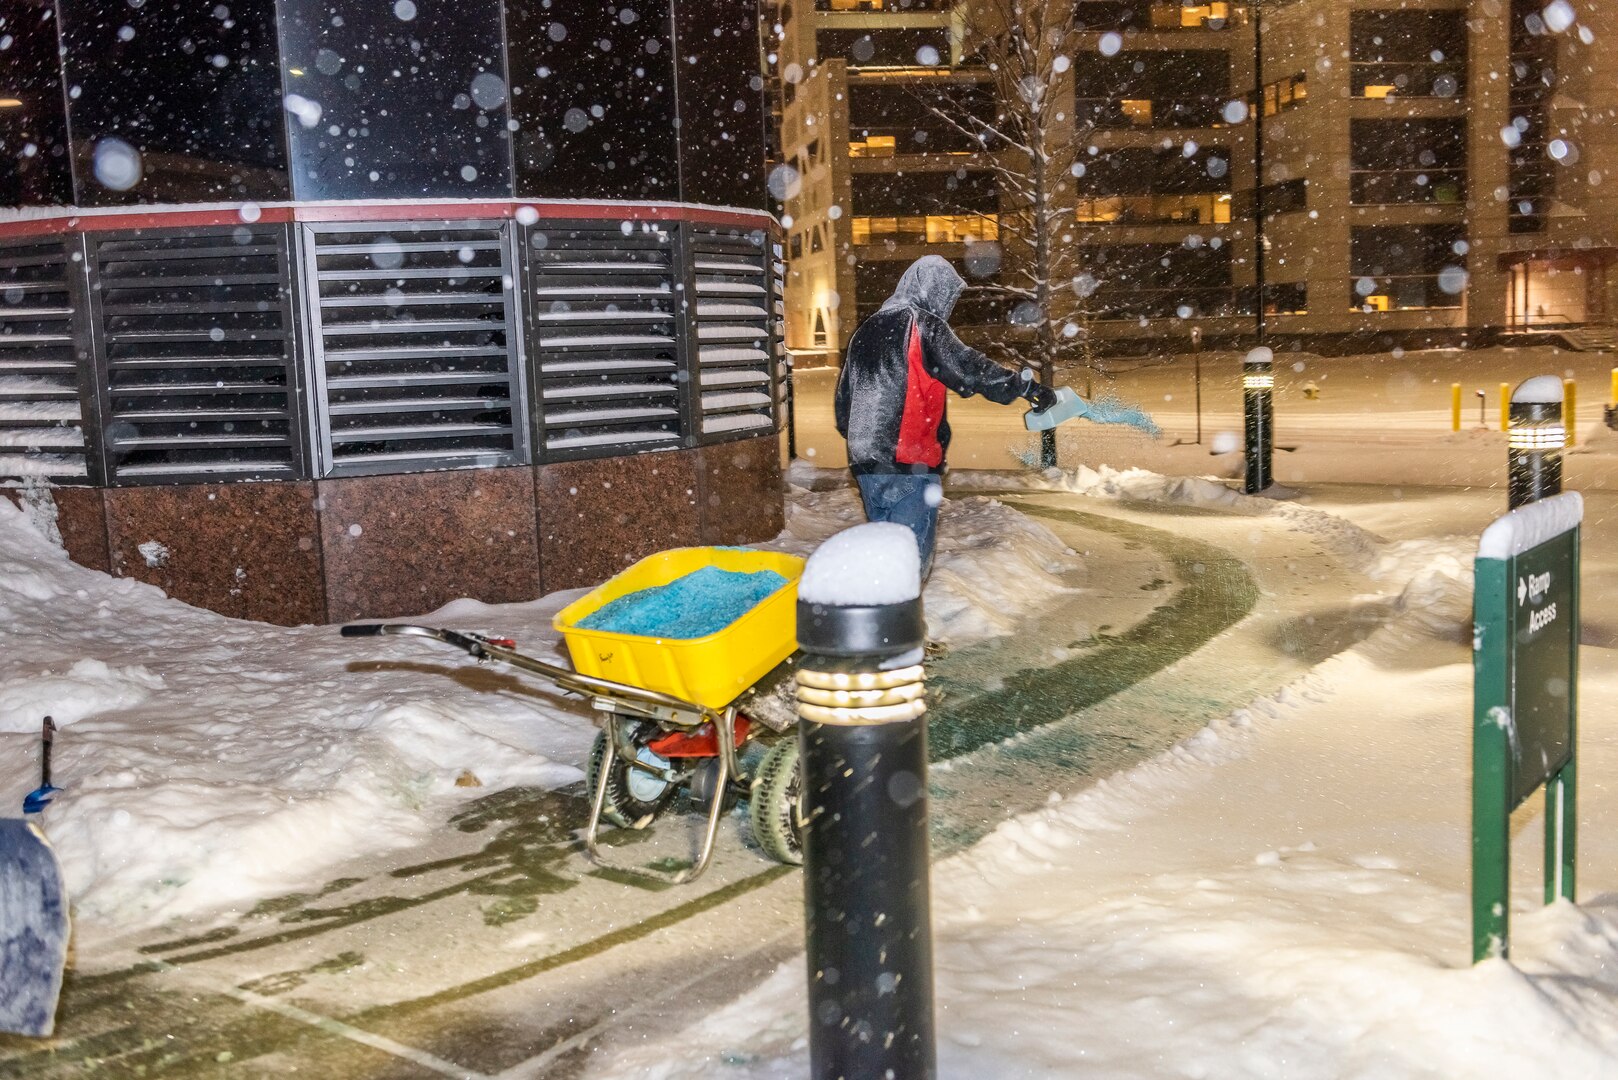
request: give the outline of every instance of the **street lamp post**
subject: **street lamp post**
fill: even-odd
[[[1263,346],[1266,338],[1266,316],[1265,312],[1266,272],[1264,189],[1264,113],[1262,0],[1252,0],[1251,10],[1254,26],[1254,80],[1252,106],[1254,126],[1254,187],[1253,191],[1254,223],[1255,326],[1257,346]]]

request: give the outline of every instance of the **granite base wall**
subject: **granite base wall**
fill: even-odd
[[[534,470],[522,467],[325,480],[316,483],[328,620],[334,622],[421,614],[463,596],[494,604],[528,600],[540,595],[541,581],[534,512]]]
[[[701,451],[700,499],[701,511],[700,543],[710,545],[738,545],[764,542],[778,535],[784,527],[783,481],[778,440],[772,436],[706,446]]]
[[[639,559],[664,549],[702,544],[698,493],[704,450],[676,451],[544,465],[537,468],[535,507],[539,524],[539,546],[545,592],[584,587],[600,583]]]
[[[596,585],[646,555],[681,545],[759,543],[784,528],[783,487],[778,440],[771,436],[698,448],[537,466],[294,482],[52,489],[59,530],[70,557],[85,566],[157,585],[177,599],[233,617],[290,625],[425,614],[460,596],[496,603],[526,601],[552,591]],[[15,503],[18,492],[0,488]]]
[[[103,493],[112,574],[153,583],[178,600],[234,617],[288,625],[326,622],[326,606],[314,483],[284,482],[173,486],[111,489]]]

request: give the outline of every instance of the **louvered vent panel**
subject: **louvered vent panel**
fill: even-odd
[[[321,421],[328,475],[394,472],[521,463],[526,447],[506,224],[481,222],[450,225],[398,224],[311,228],[306,234],[306,255],[319,300],[314,337],[320,343],[324,392]]]
[[[775,378],[777,417],[784,415],[786,388],[789,375],[790,361],[785,344],[785,293],[786,271],[783,246],[779,243],[772,243],[772,333],[770,350],[772,354]]]
[[[762,233],[692,227],[688,248],[694,263],[697,357],[702,435],[711,439],[764,433],[774,429],[771,329],[774,324],[771,261]]]
[[[110,236],[93,242],[94,281],[102,337],[97,348],[106,373],[105,449],[110,480],[115,483],[208,479],[292,478],[299,473],[298,435],[292,414],[293,360],[288,234],[282,225],[196,230],[183,235]]]
[[[59,237],[0,244],[0,479],[43,477],[58,481],[86,481],[88,476],[73,338],[73,302],[69,284],[71,268],[67,247]]]
[[[527,243],[532,294],[530,334],[538,379],[543,445],[548,456],[596,456],[677,445],[682,437],[672,236],[666,228],[647,223],[627,233],[617,226],[544,224],[530,229]]]

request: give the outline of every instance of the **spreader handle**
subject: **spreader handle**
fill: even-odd
[[[380,636],[384,631],[386,624],[378,623],[356,624],[346,625],[340,628],[340,635],[344,637],[359,637]]]

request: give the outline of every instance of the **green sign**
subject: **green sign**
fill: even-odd
[[[1509,954],[1510,813],[1544,784],[1546,791],[1545,902],[1574,895],[1577,644],[1579,636],[1579,551],[1582,498],[1572,492],[1524,506],[1497,520],[1484,534],[1474,566],[1473,931],[1474,960]]]

